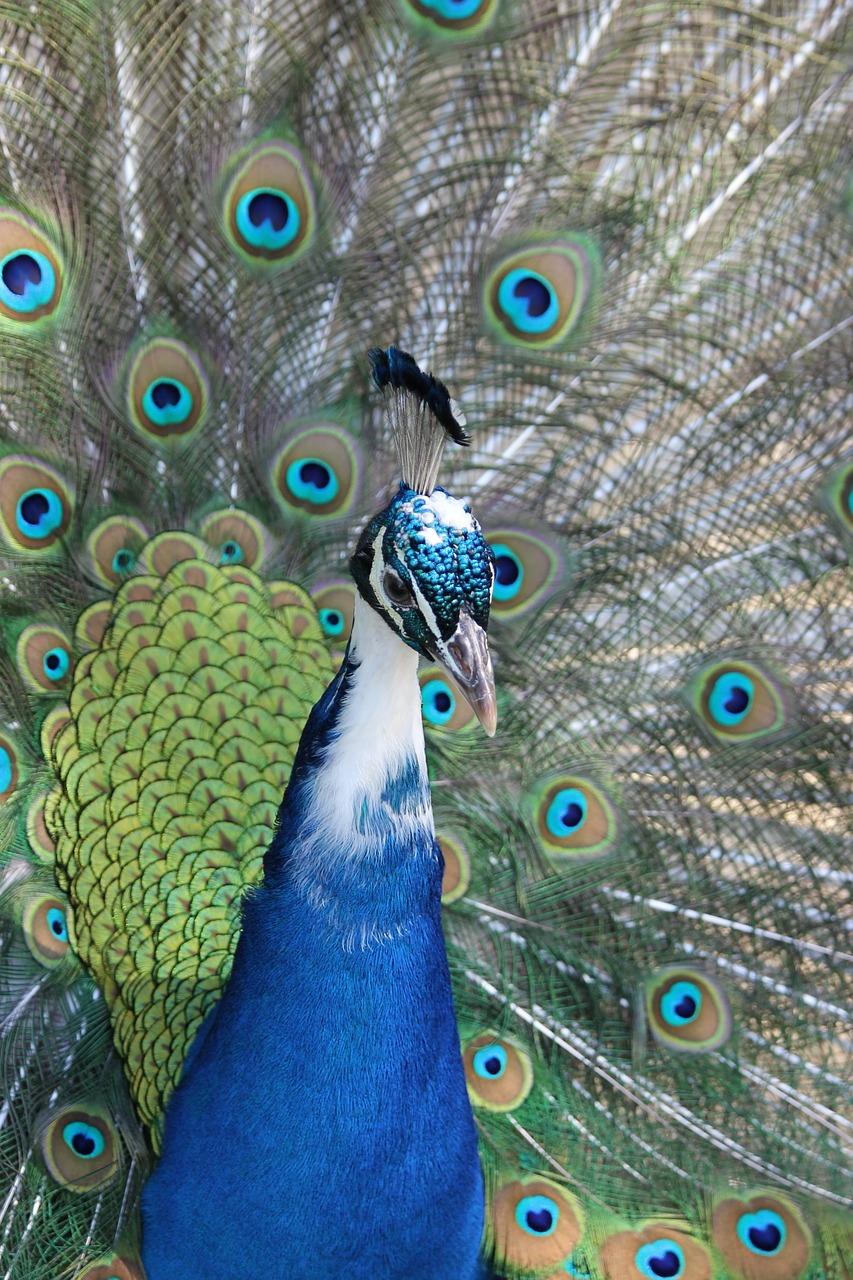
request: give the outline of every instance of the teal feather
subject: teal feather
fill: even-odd
[[[446,452],[439,483],[468,501],[499,558],[489,630],[500,715],[491,741],[438,668],[421,669],[433,809],[446,864],[443,918],[467,1086],[479,1137],[488,1203],[484,1255],[495,1275],[840,1280],[853,1278],[853,1128],[850,765],[851,656],[850,265],[853,246],[850,15],[843,4],[627,6],[518,0],[353,4],[53,0],[0,9],[0,818],[0,1278],[141,1278],[141,1191],[158,1158],[162,1117],[193,1037],[228,977],[245,885],[256,878],[303,722],[345,646],[354,616],[346,556],[399,475],[366,351],[398,342],[445,383],[464,410],[472,447]],[[110,861],[65,858],[74,803],[93,803],[108,776]],[[272,585],[253,617],[277,616],[282,630],[235,656],[223,639],[261,580]],[[159,684],[132,663],[153,609],[143,584],[157,585]],[[217,733],[187,681],[204,669],[238,731]],[[132,825],[180,842],[154,887]],[[123,719],[112,664],[158,722]],[[169,774],[164,740],[170,757],[187,729],[189,772]],[[128,747],[147,787],[131,815]],[[78,1127],[97,1154],[62,1163]],[[168,722],[170,697],[194,708]]]

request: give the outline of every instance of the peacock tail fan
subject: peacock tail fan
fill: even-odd
[[[542,0],[367,0],[354,4],[54,0],[0,8],[0,973],[0,1274],[3,1280],[141,1280],[139,1194],[159,1150],[163,1111],[230,971],[244,895],[257,884],[303,724],[347,644],[355,595],[345,567],[355,531],[387,496],[397,465],[365,353],[377,344],[410,349],[462,402],[472,447],[446,453],[440,483],[468,499],[496,554],[490,632],[500,713],[497,738],[487,741],[448,676],[424,663],[421,684],[437,837],[445,859],[444,917],[465,1073],[488,1188],[485,1254],[495,1278],[853,1280],[853,1112],[850,764],[851,641],[850,267],[853,232],[849,6],[559,3]]]

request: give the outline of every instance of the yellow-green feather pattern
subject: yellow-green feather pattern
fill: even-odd
[[[330,658],[308,601],[273,608],[266,585],[248,568],[215,567],[202,559],[183,559],[161,579],[131,579],[118,591],[102,642],[80,663],[70,698],[71,717],[51,746],[51,760],[63,787],[50,807],[49,828],[56,847],[57,874],[74,903],[75,949],[106,995],[115,1039],[140,1117],[156,1136],[163,1109],[178,1080],[192,1039],[226,982],[239,932],[240,903],[245,889],[258,881],[304,719],[331,676]],[[169,534],[142,550],[141,561],[161,564]]]

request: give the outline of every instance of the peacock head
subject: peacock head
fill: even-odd
[[[468,444],[461,419],[442,383],[420,370],[410,355],[393,348],[370,352],[374,379],[382,389],[394,392],[389,416],[399,447],[404,480],[391,502],[367,524],[349,564],[360,594],[404,643],[423,657],[437,662],[459,687],[490,737],[495,732],[497,713],[493,673],[486,635],[494,577],[494,555],[468,505],[435,484],[445,437]]]

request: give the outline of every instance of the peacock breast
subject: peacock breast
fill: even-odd
[[[210,1029],[168,1110],[163,1159],[146,1189],[144,1251],[149,1280],[176,1274],[175,1241],[183,1241],[178,1275],[230,1278],[249,1268],[306,1280],[343,1268],[348,1277],[465,1280],[476,1276],[483,1221],[483,1192],[475,1131],[467,1096],[438,909],[409,918],[394,936],[363,942],[340,935],[292,881],[283,880],[259,891],[248,904],[231,981]],[[204,1270],[192,1270],[206,1250]]]

